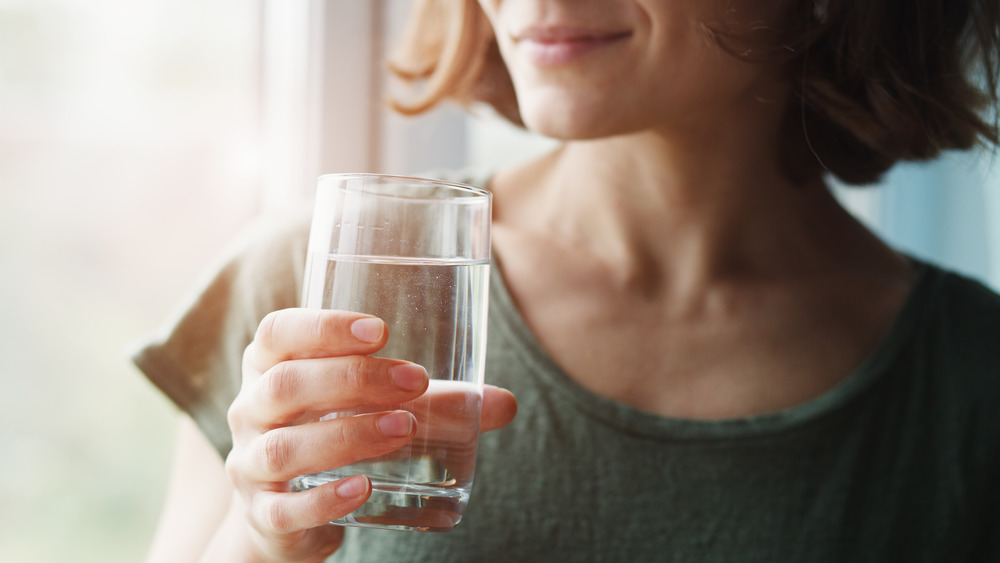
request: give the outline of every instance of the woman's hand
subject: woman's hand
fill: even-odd
[[[402,361],[370,357],[385,345],[388,335],[382,320],[358,313],[326,310],[289,309],[269,314],[261,323],[243,358],[243,387],[229,410],[229,422],[233,435],[233,447],[225,468],[241,502],[240,509],[229,516],[243,521],[223,524],[231,530],[242,528],[246,544],[241,550],[261,561],[320,561],[336,550],[343,538],[343,528],[327,524],[361,506],[371,494],[371,484],[366,476],[354,476],[300,492],[289,492],[288,481],[296,476],[328,470],[396,450],[410,441],[416,432],[416,420],[408,411],[394,410],[319,421],[318,413],[356,408],[398,405],[418,398],[428,387],[427,375],[422,367]],[[508,424],[516,412],[516,401],[508,391],[488,386],[484,391],[481,428],[485,431]]]

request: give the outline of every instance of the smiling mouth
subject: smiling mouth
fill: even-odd
[[[595,31],[571,28],[531,28],[511,37],[512,41],[522,50],[529,60],[537,65],[550,66],[570,63],[589,54],[620,43],[631,37],[632,31]]]

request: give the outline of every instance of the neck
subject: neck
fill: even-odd
[[[680,269],[669,264],[677,259],[697,259],[705,268],[734,248],[734,239],[746,237],[748,227],[779,211],[776,201],[793,198],[804,189],[783,180],[777,155],[767,153],[765,148],[777,145],[759,133],[753,138],[738,133],[762,128],[734,127],[721,129],[725,134],[700,137],[690,134],[670,136],[650,131],[596,140],[570,142],[552,154],[497,179],[497,220],[519,222],[522,229],[543,226],[560,240],[592,251],[628,271],[635,269]],[[684,264],[683,271],[693,272],[692,264]]]
[[[625,283],[682,293],[736,277],[772,277],[821,271],[839,250],[854,243],[886,259],[886,250],[839,206],[820,181],[796,186],[782,172],[775,127],[767,128],[767,122],[712,128],[712,135],[685,134],[672,136],[650,131],[596,140],[571,142],[546,157],[496,178],[496,220],[523,230],[540,232],[572,252],[581,252],[603,263]]]

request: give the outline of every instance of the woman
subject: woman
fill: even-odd
[[[349,408],[362,395],[394,405],[419,395],[427,384],[420,369],[392,374],[393,362],[368,357],[389,338],[381,321],[354,313],[295,310],[305,247],[306,222],[266,231],[228,263],[164,341],[152,344],[136,358],[141,367],[199,423],[184,422],[170,496],[153,550],[152,560],[320,561],[336,551],[335,560],[476,561],[885,561],[998,560],[1000,425],[992,410],[1000,398],[1000,298],[979,284],[902,255],[876,238],[839,206],[823,182],[829,174],[851,183],[871,182],[900,159],[920,159],[997,140],[997,127],[977,113],[995,104],[999,7],[995,2],[707,2],[696,0],[445,0],[421,2],[394,67],[401,77],[426,84],[425,97],[399,107],[416,113],[446,98],[487,102],[528,129],[566,141],[550,155],[485,178],[457,174],[452,178],[487,185],[495,194],[495,256],[487,382],[483,420],[482,436],[473,501],[456,531],[437,535],[346,529],[324,524],[360,506],[371,492],[367,477],[354,477],[302,493],[285,492],[288,478],[394,450],[414,436],[413,417],[402,411],[297,426],[290,422],[308,408]]]

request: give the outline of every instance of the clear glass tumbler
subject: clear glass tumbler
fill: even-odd
[[[373,174],[333,174],[320,177],[309,242],[302,303],[303,307],[349,310],[376,315],[388,324],[389,342],[376,356],[412,361],[425,367],[431,380],[428,390],[419,399],[396,407],[412,412],[418,422],[416,438],[398,451],[330,471],[295,478],[293,488],[301,490],[355,474],[366,474],[374,484],[370,501],[335,524],[420,531],[447,532],[458,523],[467,504],[473,480],[482,399],[490,259],[491,193],[474,187],[428,179]],[[329,413],[326,418],[389,410],[382,406]]]

